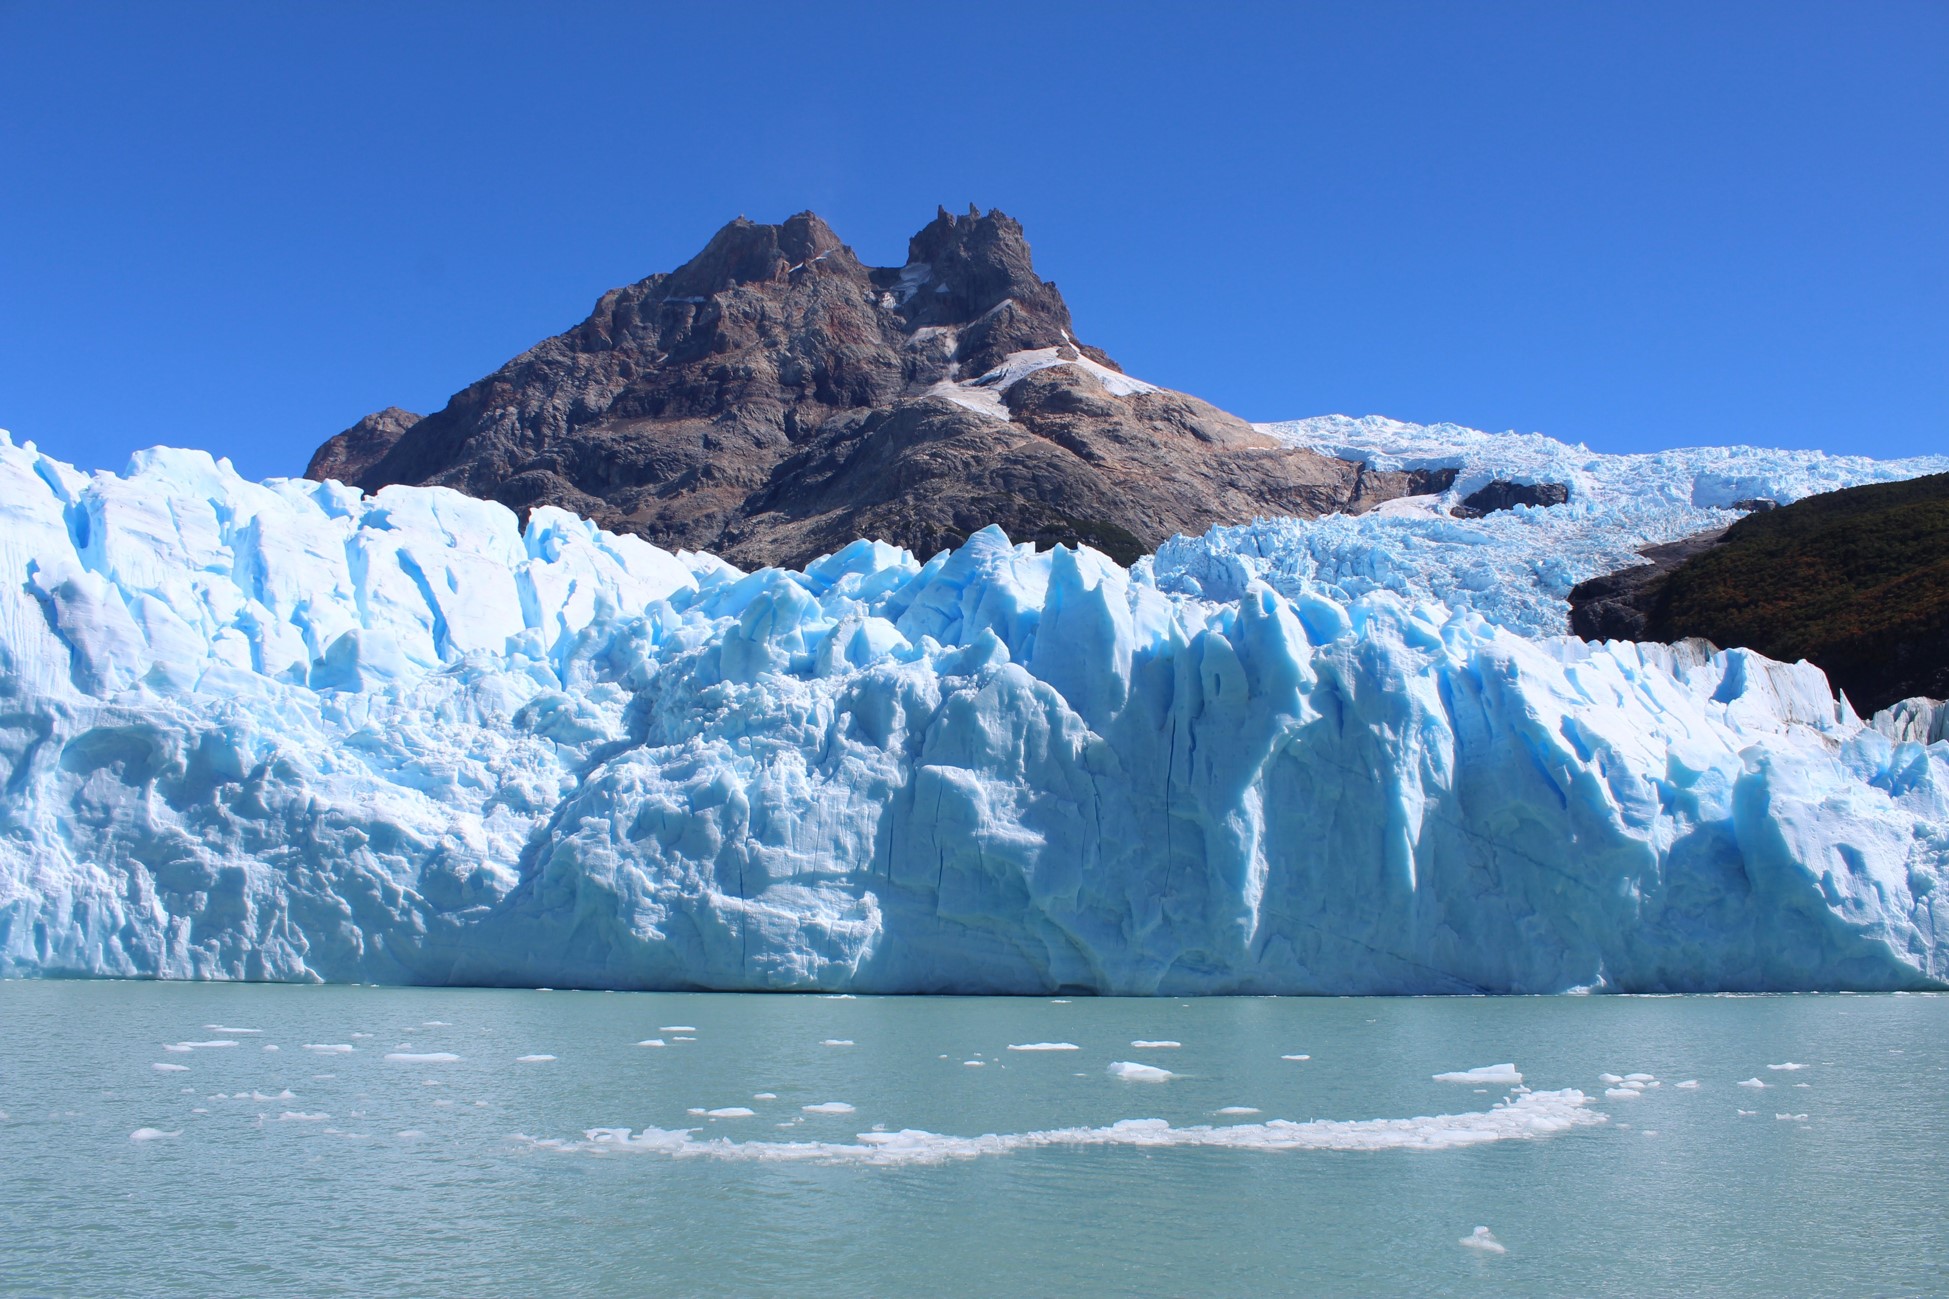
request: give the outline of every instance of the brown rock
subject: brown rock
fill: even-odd
[[[1053,284],[1036,277],[1020,226],[1002,213],[941,214],[913,238],[903,267],[865,267],[817,216],[805,212],[777,226],[734,220],[684,267],[605,293],[588,320],[519,356],[371,454],[383,435],[373,416],[320,448],[308,476],[345,476],[370,490],[389,483],[443,484],[525,510],[553,503],[668,547],[712,550],[742,565],[799,564],[865,535],[928,555],[991,523],[1022,540],[1089,543],[1127,562],[1174,534],[1276,514],[1305,516],[1371,505],[1414,489],[1409,475],[1368,473],[1355,464],[1283,445],[1199,399],[1129,381],[1106,355],[1073,339],[1069,311]]]

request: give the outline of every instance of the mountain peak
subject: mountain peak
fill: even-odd
[[[374,489],[389,483],[439,484],[521,509],[554,504],[669,547],[714,551],[740,564],[800,563],[864,536],[931,554],[993,524],[1020,540],[1091,544],[1127,563],[1172,535],[1269,514],[1308,515],[1374,503],[1408,489],[1407,475],[1374,474],[1345,461],[1276,443],[1241,420],[1196,399],[1129,378],[1103,353],[1079,342],[1057,286],[1037,276],[1022,225],[1004,212],[941,211],[911,239],[904,266],[867,268],[816,213],[800,212],[777,224],[731,220],[680,268],[605,293],[589,318],[456,394],[444,409],[415,422],[389,412],[370,418],[322,447],[308,472]]]

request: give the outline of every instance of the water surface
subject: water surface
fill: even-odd
[[[1949,999],[1929,996],[1166,1001],[796,997],[0,981],[0,1292],[12,1294],[730,1294],[1075,1293],[1187,1294],[1949,1293]],[[1432,1075],[1510,1061],[1537,1092],[1580,1089],[1588,1104],[1550,1103],[1577,1121],[1532,1123],[1497,1105],[1511,1088],[1435,1081]],[[1438,1115],[1453,1121],[1344,1128],[1267,1126]],[[1168,1071],[1164,1082],[1118,1077],[1117,1063]],[[1461,1245],[1480,1224],[1507,1252]],[[1603,1076],[1652,1075],[1635,1097]],[[894,1133],[1002,1138],[982,1146]],[[1044,1042],[1077,1050],[1009,1051]]]

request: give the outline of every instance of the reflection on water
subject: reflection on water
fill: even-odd
[[[674,1293],[1189,1293],[1943,1292],[1948,1289],[1949,999],[1924,996],[1193,1001],[870,998],[0,982],[0,1292],[67,1294]]]

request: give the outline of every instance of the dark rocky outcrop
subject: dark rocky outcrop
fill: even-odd
[[[1570,499],[1569,487],[1561,482],[1521,483],[1497,479],[1471,493],[1449,512],[1456,517],[1473,518],[1523,505],[1544,508],[1566,503]]]
[[[604,294],[587,320],[526,352],[377,449],[385,431],[376,415],[321,447],[308,472],[374,489],[388,483],[443,484],[523,510],[554,503],[666,546],[713,550],[743,565],[802,562],[865,535],[930,554],[991,523],[1037,543],[1084,542],[1128,561],[1174,534],[1269,515],[1316,516],[1409,494],[1428,476],[1381,472],[1278,442],[1205,401],[1128,380],[1107,355],[1078,341],[1057,286],[1036,276],[1020,226],[1002,213],[941,214],[912,239],[904,266],[868,267],[813,213],[772,225],[734,220],[685,266]]]
[[[1588,641],[1653,639],[1646,630],[1664,580],[1685,562],[1715,547],[1724,536],[1726,529],[1714,529],[1672,542],[1643,548],[1638,553],[1648,562],[1581,582],[1570,592],[1570,627],[1573,634]]]
[[[305,477],[315,480],[355,481],[383,458],[406,432],[421,420],[422,416],[396,407],[390,407],[366,416],[354,425],[329,439],[315,451],[306,468]]]
[[[1655,558],[1655,563],[1587,581],[1571,591],[1572,629],[1585,638],[1619,637],[1670,642],[1699,636],[1722,646],[1744,646],[1781,661],[1810,660],[1864,715],[1912,697],[1949,697],[1949,474],[1833,491],[1743,518],[1721,533],[1674,543],[1693,552]]]

